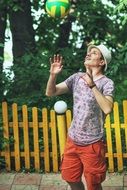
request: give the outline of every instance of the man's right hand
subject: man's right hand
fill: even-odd
[[[57,54],[56,56],[55,54],[53,58],[50,58],[51,67],[50,68],[50,74],[55,74],[55,75],[60,73],[61,72],[63,67],[62,62],[62,56],[61,56]]]

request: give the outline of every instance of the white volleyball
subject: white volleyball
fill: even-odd
[[[57,112],[55,113],[61,114],[65,113],[67,109],[67,105],[65,101],[59,100],[61,101],[57,101],[54,105],[54,110]]]

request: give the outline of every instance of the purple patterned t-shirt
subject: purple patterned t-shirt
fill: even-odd
[[[104,127],[105,115],[98,104],[92,91],[88,86],[86,82],[80,77],[84,75],[85,74],[80,72],[75,74],[74,74],[69,77],[65,81],[69,89],[73,94],[73,104],[74,102],[73,109],[73,119],[71,123],[71,125],[68,131],[69,136],[74,142],[75,143],[79,145],[85,145],[93,143],[103,138],[104,134]],[[113,96],[114,90],[114,85],[113,81],[105,76],[103,76],[99,79],[94,81],[97,87],[102,94],[106,96]]]

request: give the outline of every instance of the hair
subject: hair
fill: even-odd
[[[105,70],[105,65],[106,67],[105,63],[102,67],[102,71],[104,72]],[[105,60],[101,52],[101,55],[100,60]]]

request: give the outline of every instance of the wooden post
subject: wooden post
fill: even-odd
[[[66,140],[66,128],[65,119],[65,115],[57,115],[57,121],[58,133],[59,139],[60,153],[61,159],[62,157],[62,155],[64,151]]]

